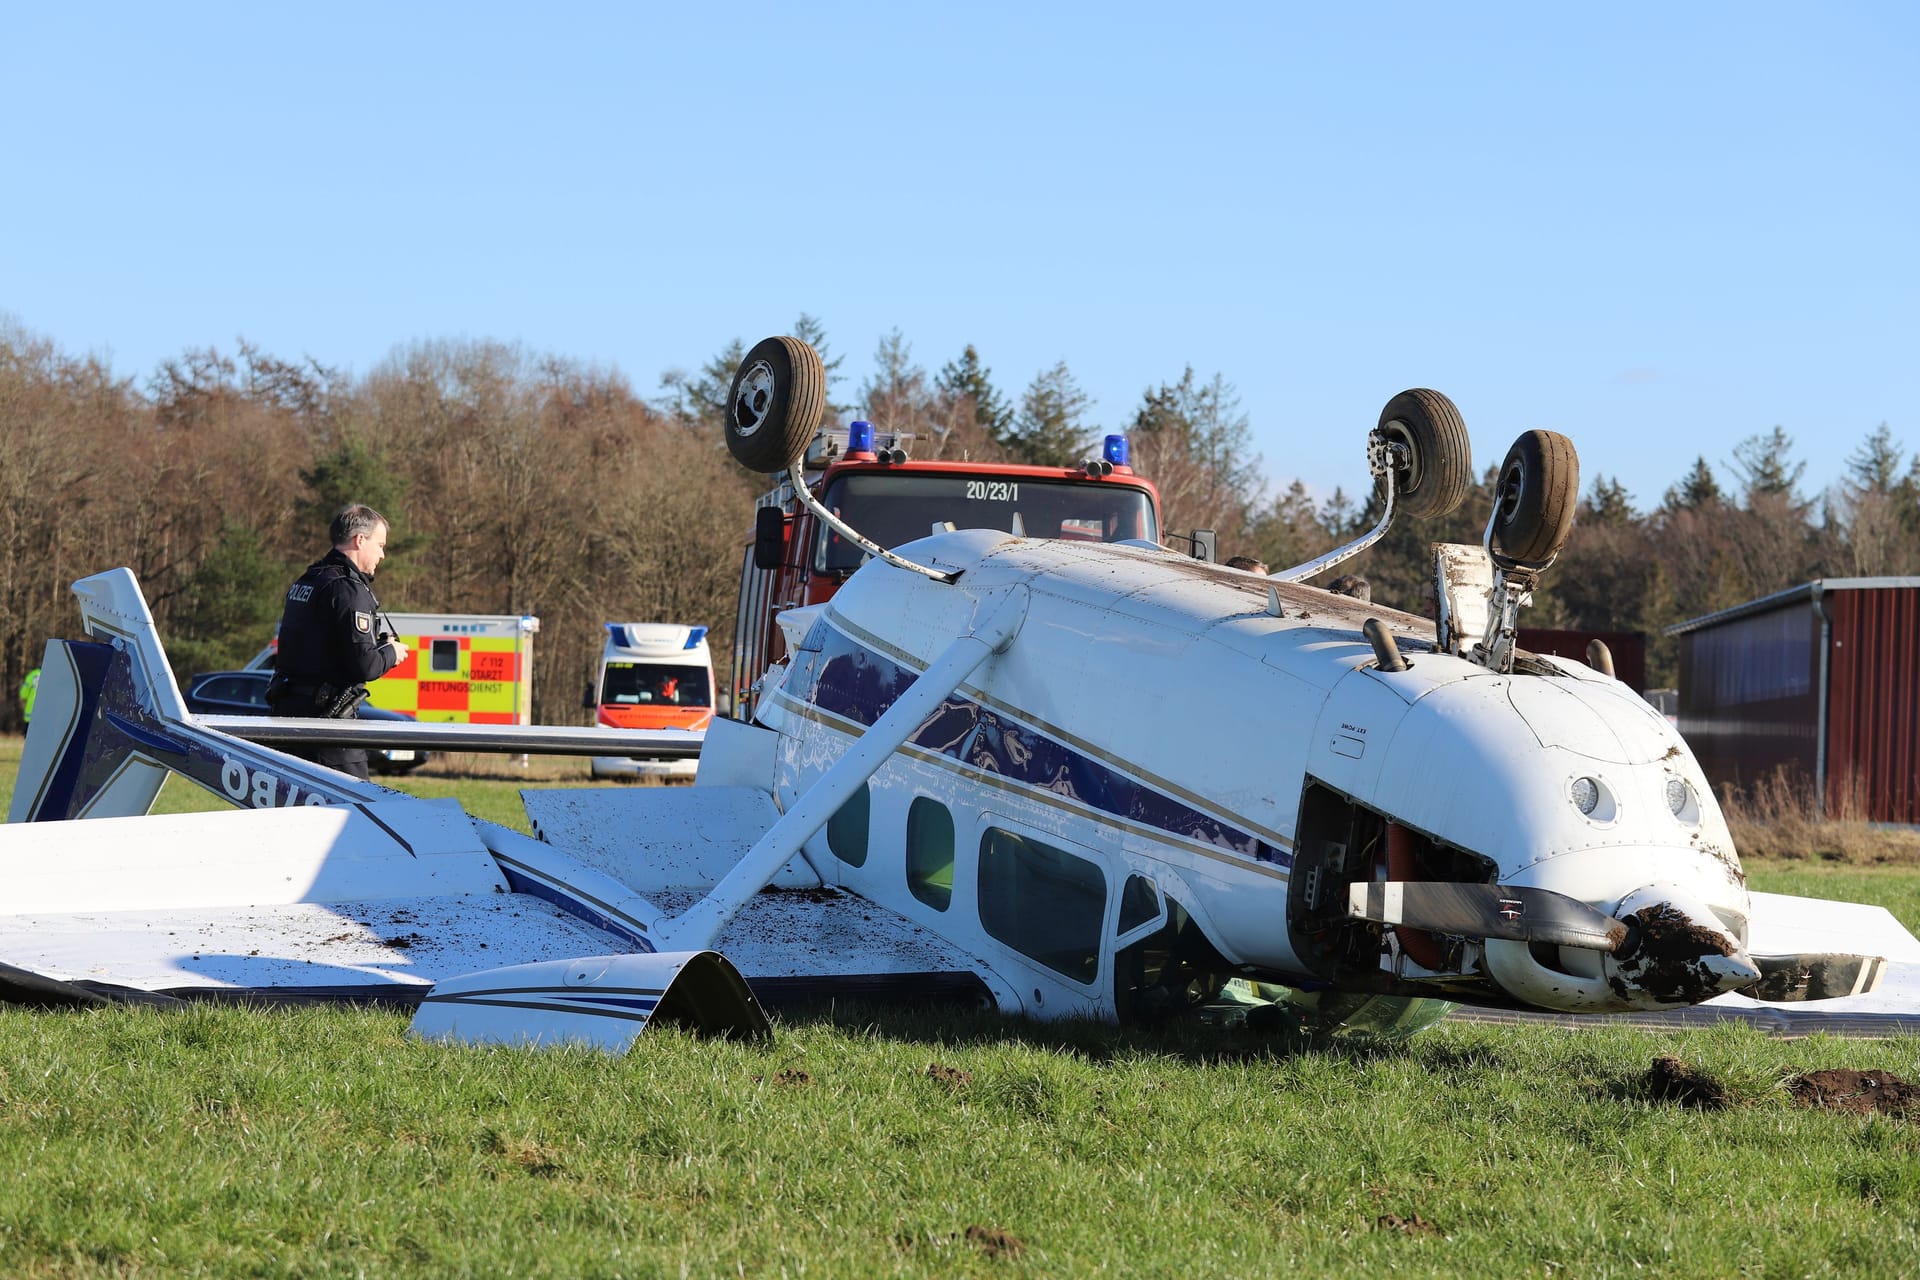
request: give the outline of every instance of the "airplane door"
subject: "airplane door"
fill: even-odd
[[[1067,1016],[1114,1016],[1105,976],[1112,970],[1115,880],[1105,860],[1053,833],[1040,834],[998,814],[982,813],[974,889],[983,946],[1004,959],[998,967],[1030,1003],[1029,1012],[1044,1018]]]

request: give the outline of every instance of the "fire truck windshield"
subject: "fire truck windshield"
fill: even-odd
[[[860,532],[889,550],[926,536],[946,521],[958,528],[990,528],[1031,537],[1108,542],[1132,539],[1159,540],[1152,504],[1146,491],[1121,483],[986,475],[877,472],[845,474],[831,481],[823,497],[824,504]],[[858,567],[865,553],[832,530],[821,526],[812,561],[815,572],[849,572]]]

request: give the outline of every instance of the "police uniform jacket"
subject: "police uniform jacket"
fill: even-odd
[[[322,701],[348,688],[377,678],[395,666],[396,650],[379,639],[378,604],[367,578],[337,548],[312,565],[287,592],[280,628],[275,666],[279,684],[296,700]]]

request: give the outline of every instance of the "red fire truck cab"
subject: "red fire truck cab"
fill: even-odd
[[[1101,456],[1073,468],[909,459],[906,448],[912,437],[878,433],[866,422],[819,431],[807,449],[803,466],[815,498],[837,516],[888,550],[948,528],[993,528],[1019,536],[1110,542],[1161,539],[1158,492],[1129,467],[1126,436],[1106,436]],[[745,552],[735,632],[731,707],[734,718],[751,718],[755,686],[768,667],[785,656],[784,640],[773,618],[779,610],[827,601],[864,559],[866,554],[809,512],[784,478],[757,503],[755,537]]]

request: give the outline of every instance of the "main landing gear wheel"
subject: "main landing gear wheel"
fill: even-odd
[[[1508,451],[1495,486],[1492,542],[1495,552],[1523,564],[1541,565],[1557,556],[1568,535],[1578,502],[1579,466],[1574,444],[1566,436],[1548,430],[1533,430],[1522,434]]]
[[[1449,514],[1464,502],[1472,483],[1470,441],[1460,412],[1447,396],[1429,389],[1409,389],[1391,399],[1381,413],[1378,429],[1391,442],[1407,446],[1407,462],[1396,488],[1400,511],[1417,518],[1435,518]]]
[[[751,471],[770,474],[784,471],[799,457],[821,421],[825,409],[826,379],[821,356],[808,343],[788,335],[763,339],[746,354],[732,380],[727,403],[726,440],[733,457]]]

